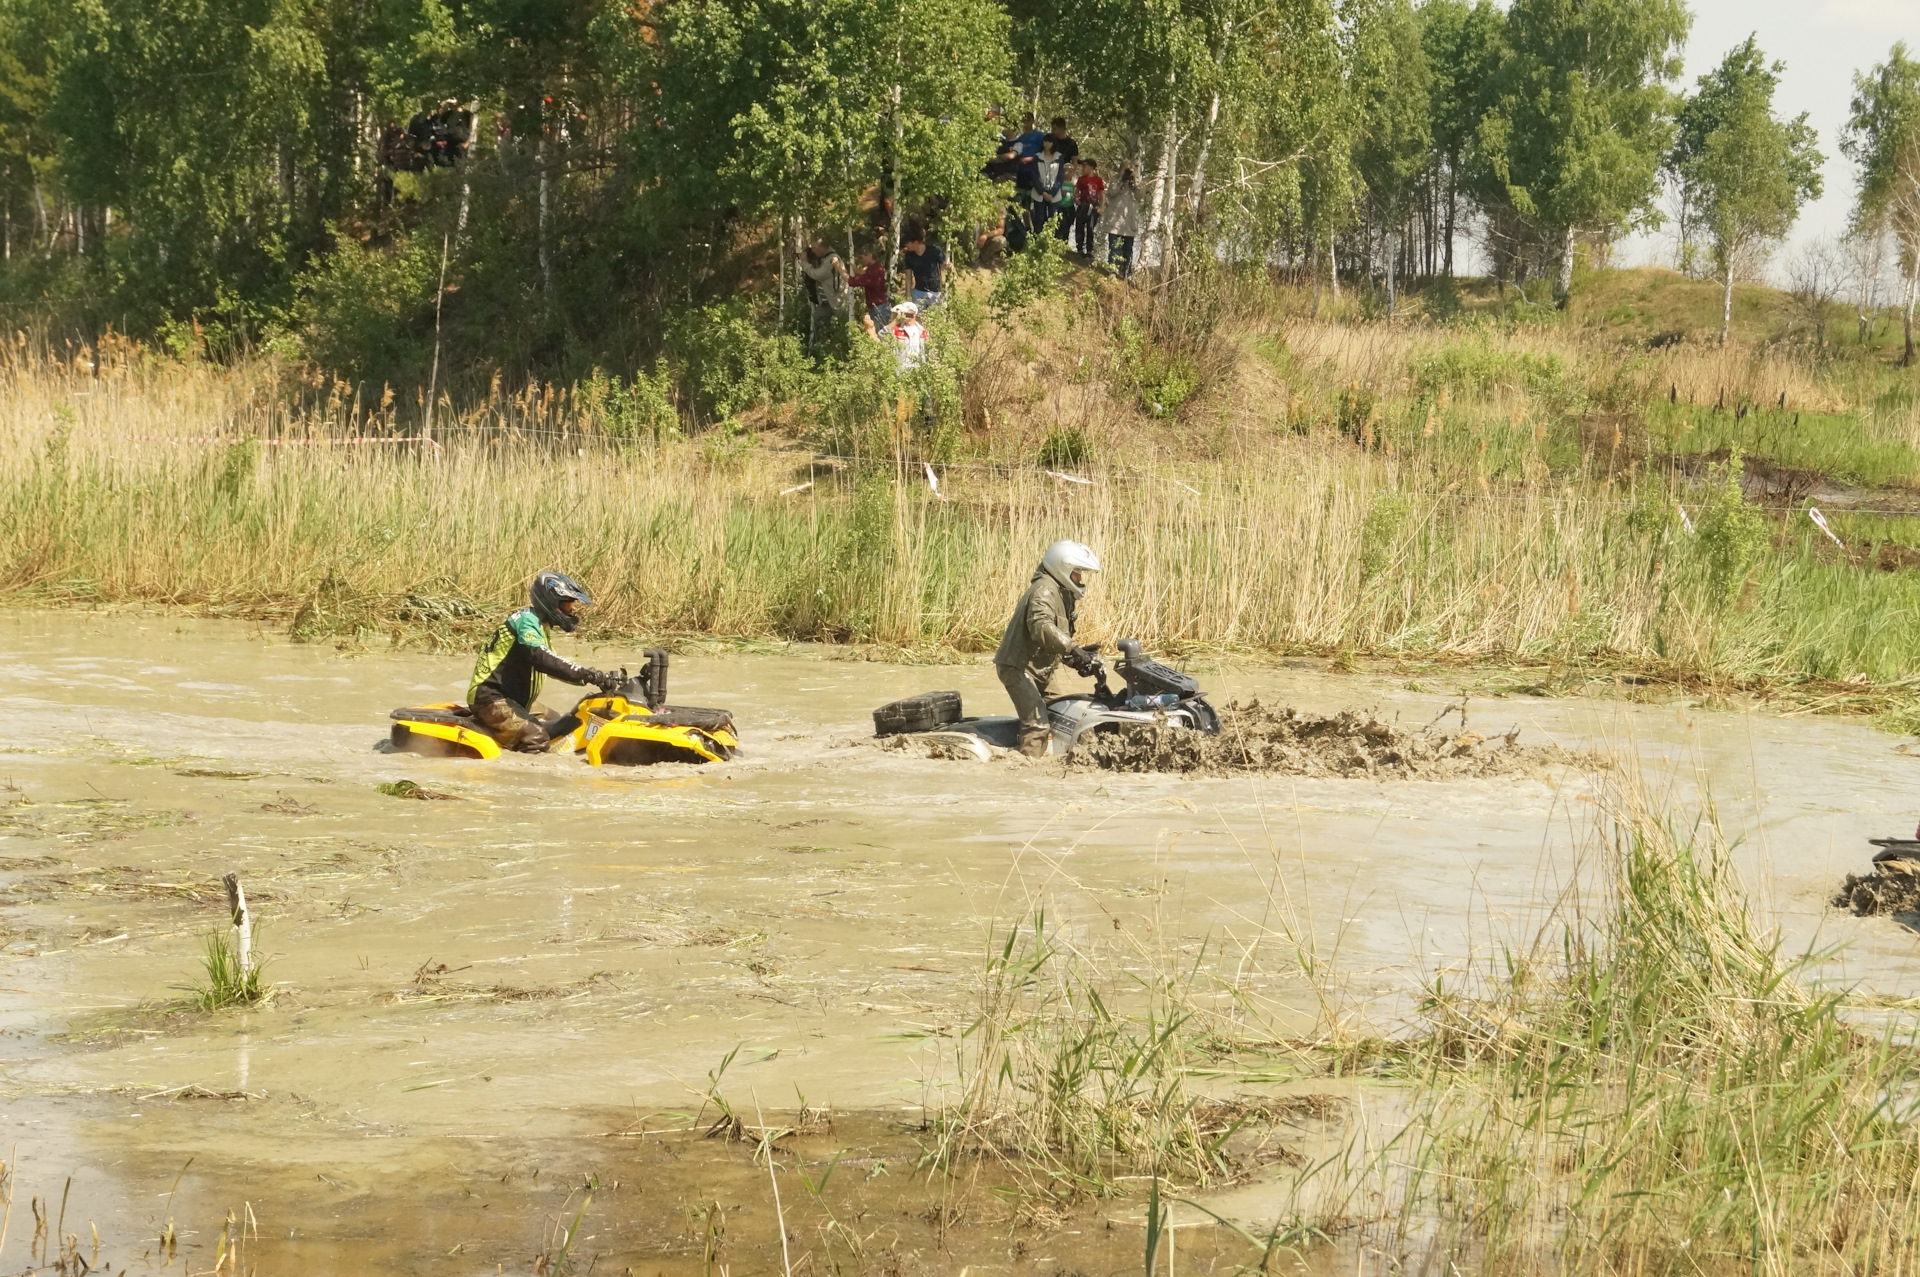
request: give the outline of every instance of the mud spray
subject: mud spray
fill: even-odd
[[[1290,708],[1271,708],[1257,702],[1229,704],[1222,712],[1222,729],[1217,736],[1163,726],[1145,726],[1083,738],[1069,755],[1069,766],[1119,772],[1168,772],[1205,775],[1265,773],[1322,778],[1450,779],[1501,777],[1542,778],[1573,765],[1596,766],[1598,758],[1554,745],[1521,745],[1518,727],[1490,738],[1466,730],[1442,731],[1437,722],[1412,733],[1380,720],[1372,711],[1345,710],[1329,715],[1313,715]]]

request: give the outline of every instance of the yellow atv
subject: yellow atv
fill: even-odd
[[[663,762],[705,763],[730,760],[740,748],[732,715],[721,710],[665,705],[667,653],[651,649],[644,669],[611,692],[596,692],[582,698],[570,713],[545,722],[551,741],[548,750],[582,752],[591,765],[642,765]],[[392,750],[431,757],[496,758],[504,745],[463,704],[443,703],[392,710],[390,737]]]

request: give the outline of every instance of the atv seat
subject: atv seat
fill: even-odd
[[[1183,699],[1199,693],[1197,680],[1143,655],[1141,642],[1136,639],[1121,639],[1118,644],[1123,658],[1115,667],[1133,694],[1147,696],[1172,694]]]
[[[663,706],[659,711],[642,716],[642,720],[650,725],[662,727],[689,727],[708,732],[722,730],[733,733],[735,726],[731,713],[721,710],[693,707]]]

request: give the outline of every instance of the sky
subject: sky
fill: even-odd
[[[1885,60],[1894,41],[1905,40],[1911,53],[1920,54],[1920,0],[1688,0],[1694,18],[1686,51],[1685,88],[1692,92],[1698,77],[1712,69],[1728,51],[1752,33],[1769,59],[1786,63],[1776,98],[1776,111],[1789,118],[1807,111],[1825,158],[1823,198],[1805,209],[1786,247],[1774,255],[1772,271],[1777,272],[1798,245],[1818,236],[1835,236],[1845,231],[1854,191],[1854,170],[1839,150],[1839,137],[1851,101],[1854,74]],[[1670,233],[1635,236],[1619,248],[1623,264],[1672,263],[1673,243]]]

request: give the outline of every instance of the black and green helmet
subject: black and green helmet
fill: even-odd
[[[593,599],[584,588],[564,574],[553,571],[543,571],[536,576],[530,590],[530,606],[541,620],[566,632],[574,632],[580,621],[579,610],[591,604]]]

